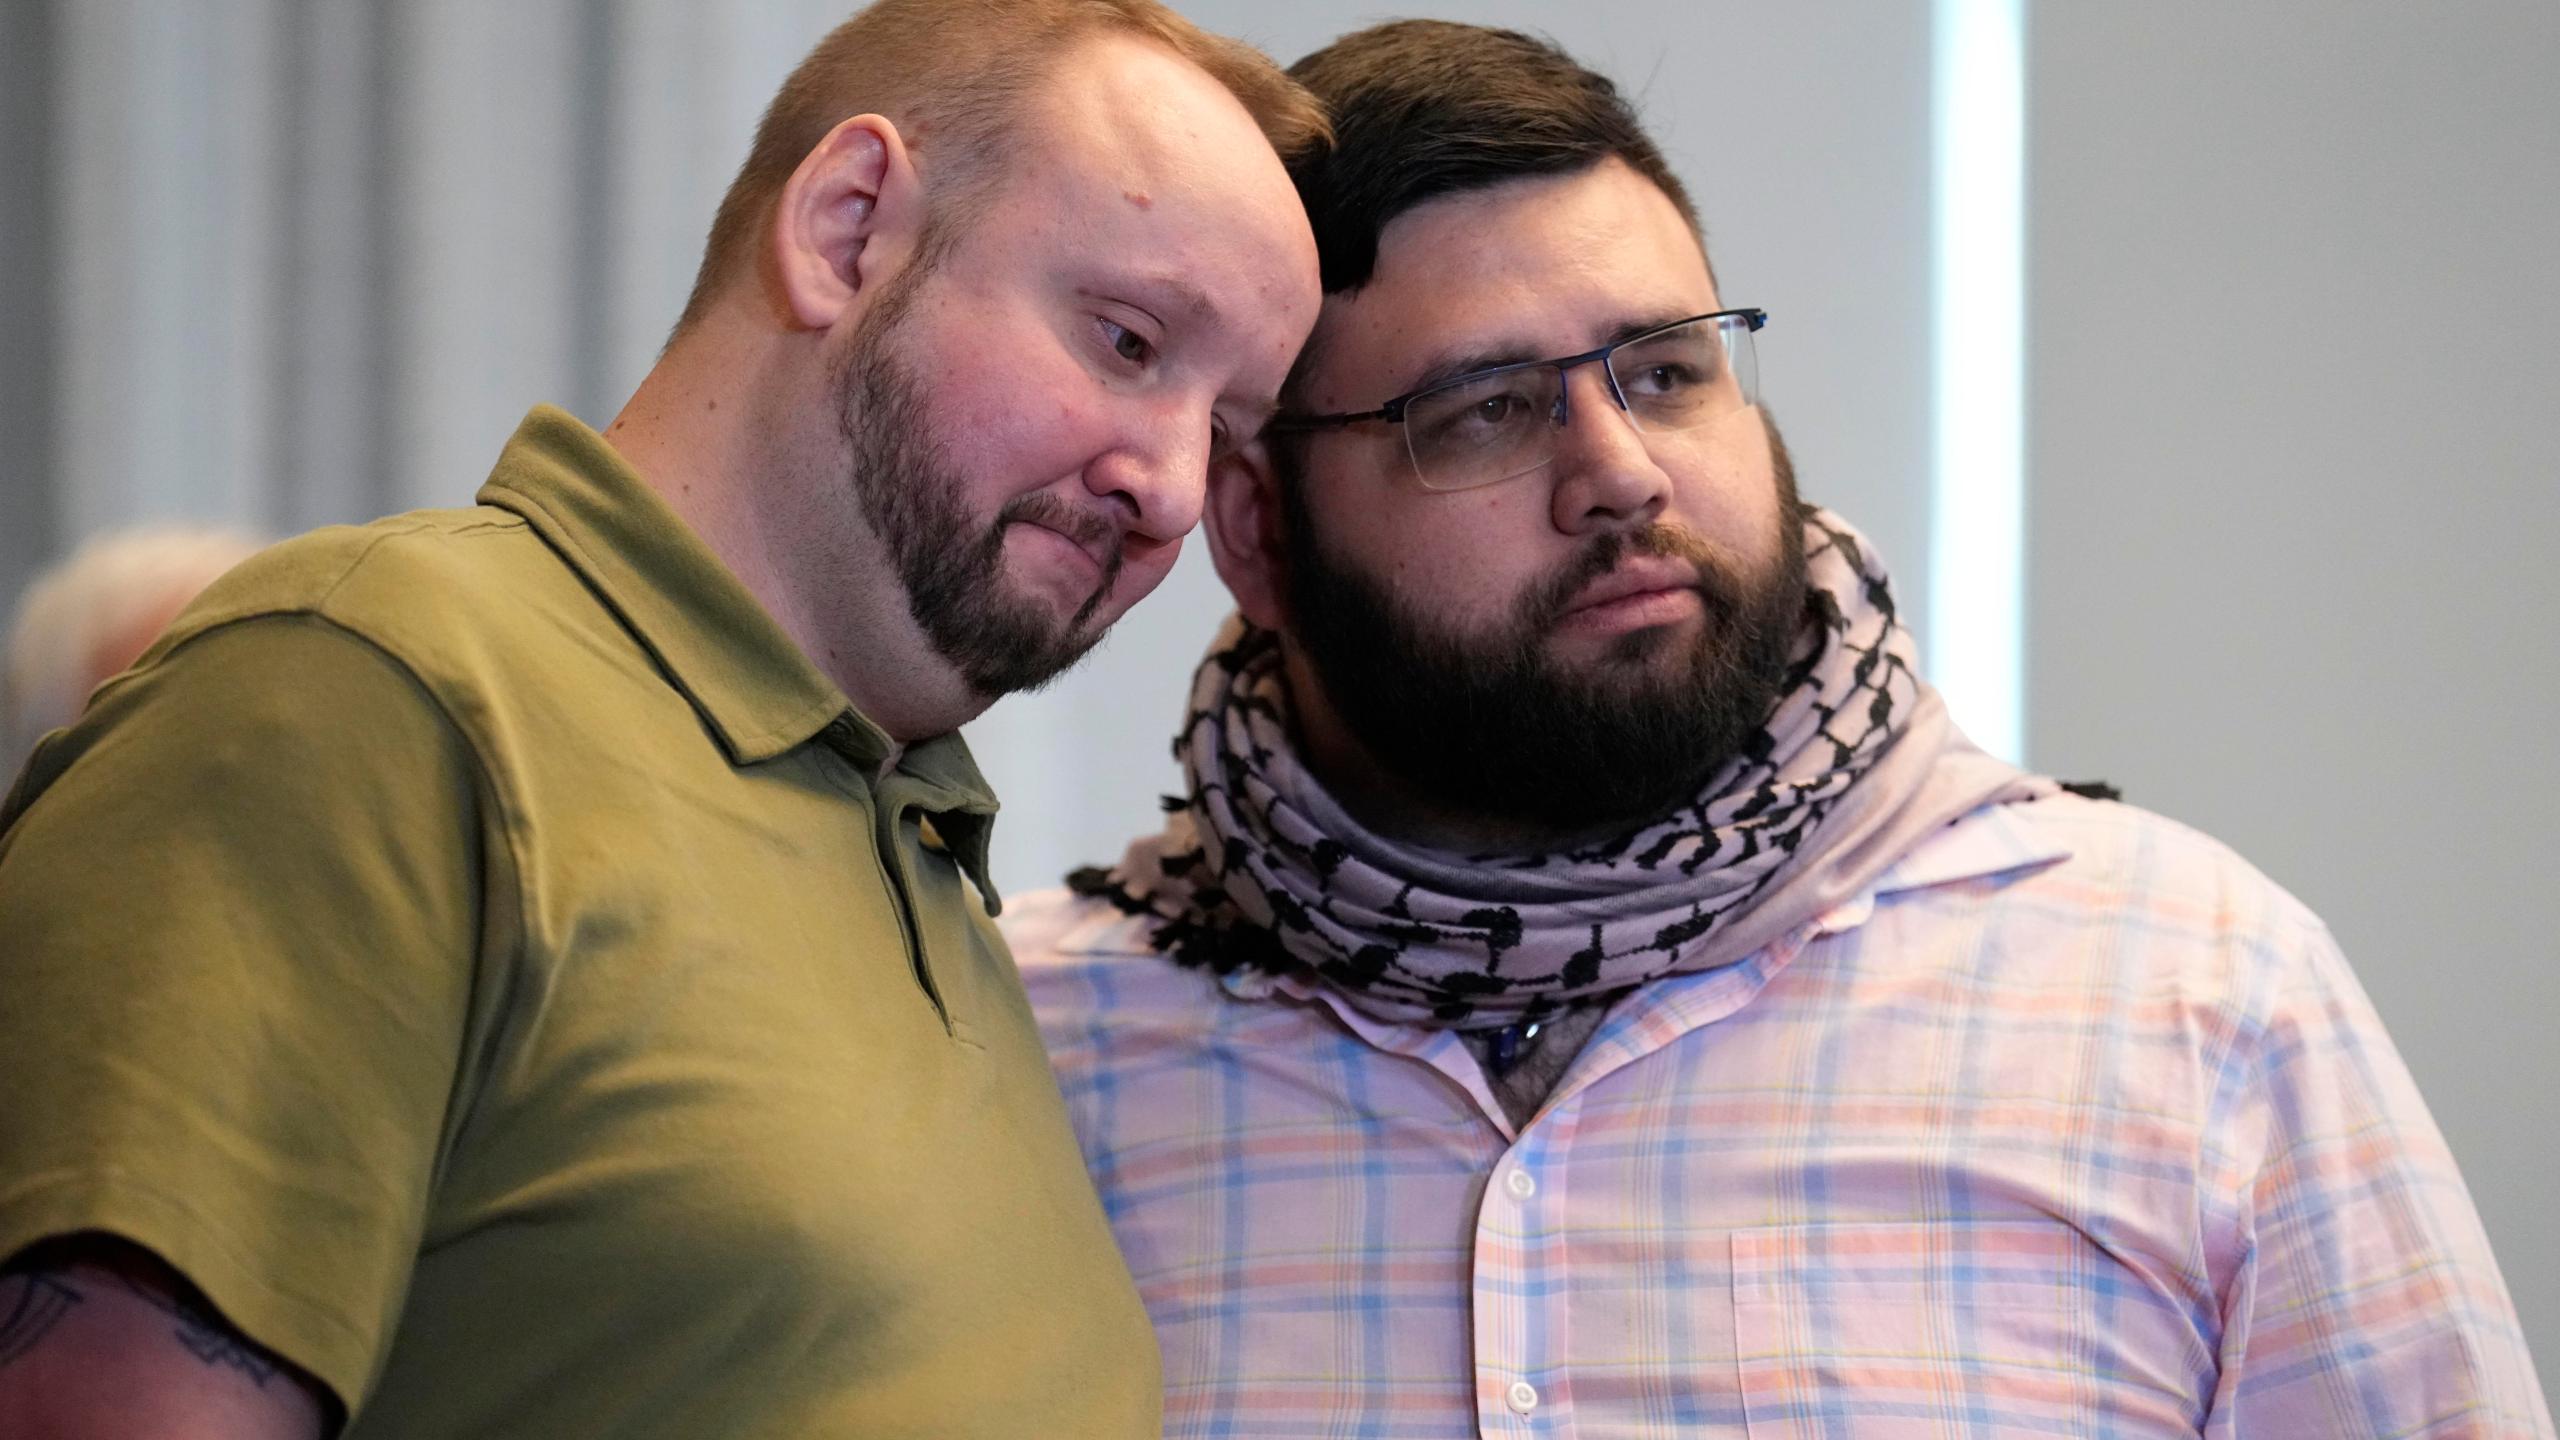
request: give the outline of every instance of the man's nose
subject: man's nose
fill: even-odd
[[[1211,422],[1205,413],[1192,413],[1197,407],[1168,403],[1134,415],[1118,441],[1087,468],[1088,490],[1123,507],[1131,535],[1155,542],[1177,541],[1198,524],[1204,508]]]
[[[1619,403],[1605,370],[1596,363],[1567,372],[1560,402],[1562,424],[1555,438],[1554,524],[1566,534],[1581,534],[1604,528],[1650,523],[1669,505],[1670,478],[1655,461],[1633,419]]]

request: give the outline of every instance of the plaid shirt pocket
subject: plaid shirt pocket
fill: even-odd
[[[2154,1374],[2166,1339],[2176,1369],[2208,1358],[2172,1307],[2137,1301],[2126,1314],[2101,1317],[2088,1301],[2093,1290],[2140,1294],[2142,1280],[2078,1231],[2054,1220],[2032,1219],[1821,1224],[1744,1230],[1732,1237],[1733,1299],[1738,1375],[1750,1436],[1867,1440],[2074,1436],[2194,1436],[2200,1423],[2188,1382]]]

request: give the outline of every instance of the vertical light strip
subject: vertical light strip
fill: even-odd
[[[1985,750],[2011,760],[2023,759],[2023,0],[1935,0],[1935,457],[1926,669],[1960,726]]]

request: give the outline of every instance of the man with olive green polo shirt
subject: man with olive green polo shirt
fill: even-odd
[[[7,1089],[149,1090],[150,1103],[49,1106],[7,1122],[9,1238],[80,1228],[136,1236],[213,1298],[232,1325],[348,1397],[372,1393],[402,1434],[635,1433],[670,1407],[732,1409],[741,1394],[819,1397],[844,1386],[843,1329],[880,1327],[859,1350],[903,1382],[834,1409],[850,1435],[915,1429],[1022,1373],[1080,1377],[1054,1404],[1065,1432],[1153,1404],[1143,1324],[1067,1130],[1008,958],[979,903],[992,798],[956,735],[913,746],[883,774],[892,741],[858,714],[591,431],[548,408],[529,416],[472,509],[322,533],[254,560],[208,595],[85,723],[43,751],[14,803],[0,895],[11,921],[11,1005],[81,1037],[29,1074],[20,1044],[0,1064]],[[88,985],[82,972],[161,940],[158,915],[193,916],[184,951],[131,991]],[[134,803],[128,778],[179,775],[198,788]],[[461,625],[439,597],[469,597],[484,617]],[[117,900],[147,883],[138,924]],[[42,1145],[59,1178],[19,1163]]]
[[[1317,308],[1312,238],[1270,143],[1322,121],[1266,60],[1201,34],[1151,0],[886,0],[824,41],[778,98],[715,230],[695,299],[667,353],[604,434],[546,407],[527,417],[470,509],[415,514],[291,540],[227,575],[29,761],[0,815],[0,1435],[375,1436],[1153,1436],[1160,1376],[1149,1330],[1080,1162],[1014,971],[994,928],[985,861],[993,801],[955,730],[997,696],[1062,669],[1162,575],[1198,510],[1215,438],[1258,427]],[[1017,130],[1042,164],[1001,163]]]

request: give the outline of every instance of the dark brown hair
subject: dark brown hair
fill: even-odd
[[[1525,177],[1571,173],[1615,157],[1658,185],[1696,231],[1695,207],[1613,82],[1580,65],[1552,42],[1515,31],[1433,20],[1403,20],[1350,34],[1299,61],[1289,72],[1321,101],[1332,119],[1333,138],[1283,152],[1313,225],[1327,294],[1357,289],[1373,276],[1380,232],[1399,215],[1429,199]]]
[[[678,333],[695,323],[733,276],[751,267],[752,253],[783,186],[813,148],[841,121],[866,111],[890,118],[910,144],[933,155],[938,172],[927,225],[946,228],[987,195],[1004,173],[1000,160],[1030,94],[1082,40],[1115,33],[1154,42],[1202,69],[1231,92],[1283,155],[1318,149],[1329,134],[1322,111],[1301,87],[1250,45],[1209,34],[1156,0],[879,0],[830,32],[786,79],[756,130],[750,153],[721,202]]]

